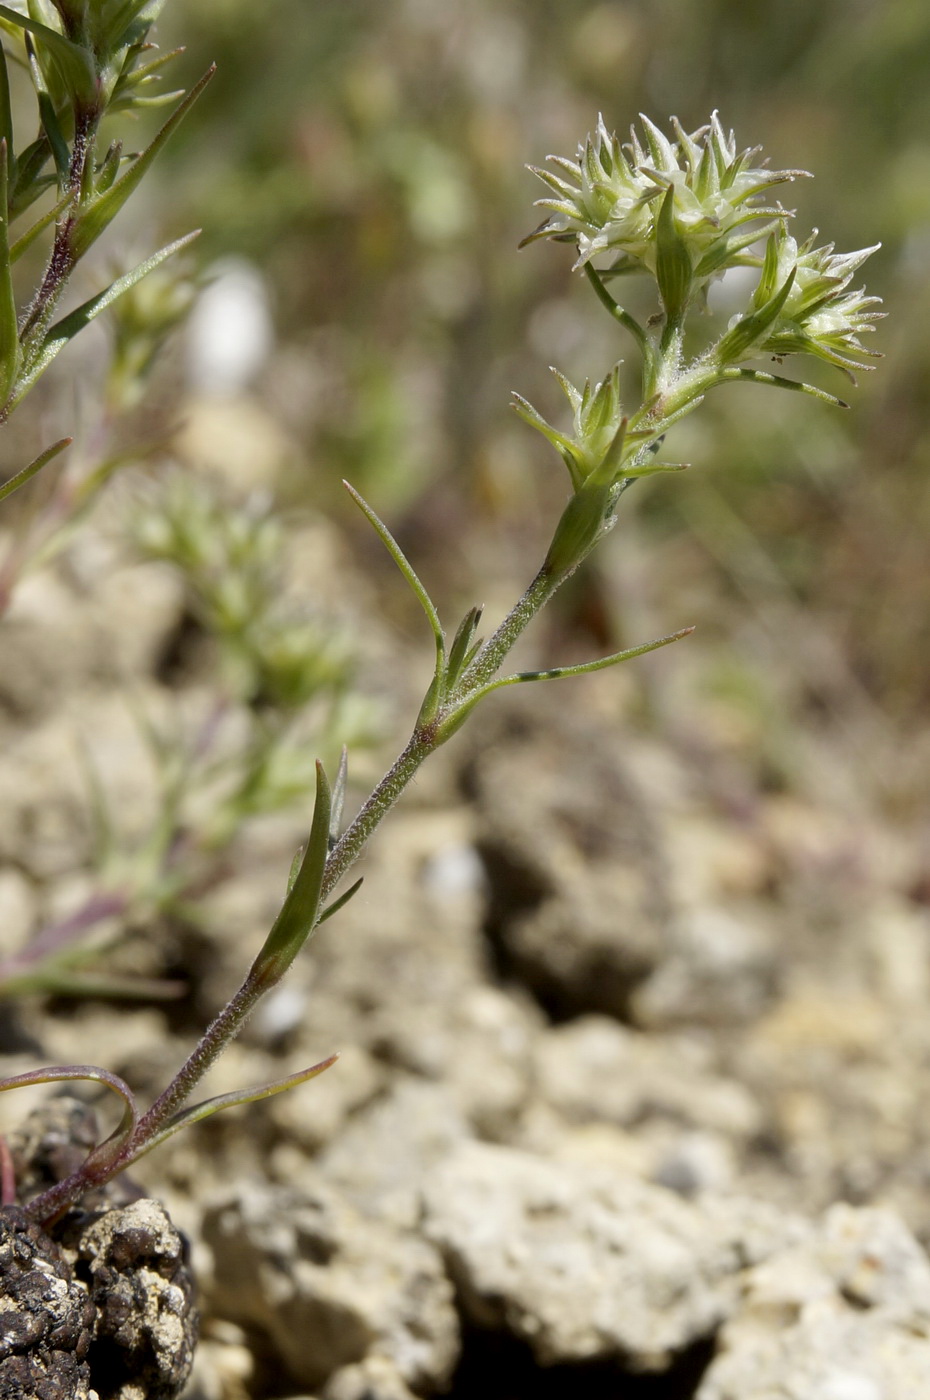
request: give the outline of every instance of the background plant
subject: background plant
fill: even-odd
[[[354,655],[344,632],[333,621],[287,600],[284,581],[285,526],[268,499],[237,503],[218,484],[172,471],[159,481],[146,483],[132,508],[134,540],[143,557],[169,564],[182,576],[201,647],[210,649],[204,674],[213,699],[196,725],[179,712],[172,721],[136,712],[157,779],[157,813],[144,839],[128,846],[105,788],[88,760],[87,778],[96,837],[89,896],[65,917],[40,929],[19,951],[0,961],[0,995],[11,997],[31,992],[76,996],[166,997],[185,990],[182,984],[122,973],[111,953],[129,928],[157,928],[164,918],[197,925],[202,898],[222,878],[229,849],[251,818],[296,809],[314,785],[313,745],[335,754],[343,742],[358,748],[370,743],[379,723],[373,706],[362,701],[353,688]]]
[[[0,276],[5,322],[0,334],[0,418],[4,423],[69,340],[107,310],[111,345],[100,409],[95,407],[67,466],[51,488],[19,508],[0,572],[0,612],[6,609],[21,575],[46,565],[67,544],[114,473],[165,452],[165,428],[128,430],[164,341],[184,319],[197,293],[187,267],[166,265],[195,235],[178,238],[59,320],[55,314],[79,265],[134,192],[210,77],[212,70],[188,93],[159,91],[163,71],[181,51],[158,52],[151,30],[164,0],[31,0],[27,5],[0,6],[0,197],[8,213],[2,228],[25,219],[25,232],[0,239]],[[163,996],[170,986],[126,977],[101,964],[101,949],[89,934],[181,910],[193,918],[192,888],[211,883],[221,854],[250,815],[286,808],[313,783],[300,736],[309,729],[329,749],[325,729],[337,711],[359,742],[365,742],[367,719],[347,707],[349,650],[320,619],[280,604],[282,528],[269,503],[237,505],[209,488],[174,476],[138,511],[138,546],[145,555],[169,561],[184,575],[198,626],[217,641],[221,671],[214,713],[193,737],[147,726],[160,792],[159,815],[142,846],[127,850],[105,795],[88,775],[95,797],[97,836],[93,891],[81,907],[45,928],[0,967],[0,992],[8,996],[27,991]],[[115,127],[166,104],[174,109],[141,154],[127,154]],[[30,144],[15,141],[13,111],[21,106],[9,70],[29,77],[38,109],[39,133]],[[36,286],[18,313],[13,267],[35,259],[44,242],[50,244]],[[0,500],[18,490],[71,442],[63,438],[0,486]]]
[[[850,373],[865,363],[861,335],[873,328],[875,299],[850,286],[857,269],[874,248],[843,256],[811,239],[799,247],[787,230],[791,213],[770,200],[770,187],[794,179],[798,171],[772,172],[758,162],[758,149],[739,151],[714,114],[707,125],[690,134],[675,122],[673,140],[644,118],[642,133],[625,149],[601,122],[573,159],[553,157],[558,174],[538,169],[551,194],[540,202],[551,215],[531,237],[577,242],[578,260],[601,305],[640,351],[640,389],[628,411],[622,405],[620,364],[614,363],[599,382],[578,388],[557,372],[573,413],[567,431],[549,423],[525,400],[517,396],[516,411],[556,449],[568,472],[570,491],[540,568],[518,601],[485,641],[478,636],[482,609],[473,606],[449,636],[432,600],[397,542],[363,498],[350,487],[350,493],[406,579],[430,626],[434,645],[433,674],[408,743],[344,830],[341,821],[347,766],[344,756],[334,785],[317,762],[314,818],[306,847],[295,859],[283,906],[243,983],[203,1036],[177,1075],[147,1112],[139,1114],[129,1087],[107,1071],[89,1066],[57,1067],[8,1078],[0,1088],[83,1077],[106,1084],[122,1098],[125,1112],[118,1128],[75,1173],[35,1199],[28,1208],[38,1221],[52,1221],[92,1186],[105,1181],[182,1128],[223,1108],[279,1092],[318,1074],[331,1060],[260,1088],[240,1090],[185,1108],[192,1091],[265,994],[280,982],[314,930],[352,898],[361,881],[337,894],[338,886],[426,758],[456,733],[482,700],[501,688],[599,671],[682,638],[691,628],[581,664],[499,675],[502,665],[528,625],[615,525],[618,501],[637,478],[682,468],[660,456],[668,431],[700,405],[711,390],[738,382],[791,390],[843,407],[842,401],[813,384],[746,364],[766,354],[810,356]],[[745,303],[715,337],[690,350],[686,330],[712,278],[746,267],[756,270],[757,280]],[[659,299],[647,320],[640,320],[613,297],[613,280],[630,273],[647,272]]]

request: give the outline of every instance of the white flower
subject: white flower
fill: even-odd
[[[715,112],[707,125],[688,135],[674,118],[675,141],[670,140],[647,118],[642,116],[643,138],[632,132],[630,145],[624,147],[599,118],[595,134],[580,147],[576,159],[549,157],[560,173],[530,167],[552,190],[552,195],[536,202],[553,213],[524,243],[544,237],[577,242],[579,267],[601,252],[618,254],[617,267],[624,269],[639,265],[655,273],[657,258],[657,215],[662,198],[671,187],[675,230],[687,248],[697,286],[730,267],[757,261],[746,249],[788,216],[780,205],[769,205],[762,197],[769,188],[807,173],[799,170],[772,171],[754,163],[760,147],[737,153],[733,133],[726,135]],[[771,221],[760,228],[759,219]]]

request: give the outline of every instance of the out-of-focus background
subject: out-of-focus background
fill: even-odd
[[[515,249],[540,216],[530,205],[544,190],[524,168],[552,152],[570,154],[602,111],[609,126],[624,129],[642,110],[662,125],[673,112],[692,130],[716,107],[742,144],[761,144],[775,166],[801,166],[817,177],[790,187],[800,237],[815,225],[842,250],[883,242],[864,274],[894,315],[873,340],[887,359],[852,392],[850,414],[758,390],[720,395],[677,433],[674,451],[695,466],[687,476],[649,485],[626,497],[624,527],[563,609],[568,622],[624,640],[640,637],[643,619],[702,625],[689,656],[667,664],[701,671],[701,697],[768,767],[766,781],[830,782],[843,803],[865,795],[909,807],[927,790],[930,585],[924,413],[930,176],[927,140],[930,19],[917,3],[574,3],[401,3],[194,0],[164,18],[163,36],[187,44],[191,76],[215,57],[220,74],[163,163],[159,177],[172,198],[167,234],[203,225],[199,258],[244,258],[267,279],[275,340],[253,394],[293,449],[282,492],[348,517],[335,484],[347,475],[391,516],[432,581],[456,600],[507,592],[524,579],[561,486],[557,463],[506,409],[511,388],[552,412],[562,411],[549,363],[576,377],[600,377],[626,347],[568,266],[569,250],[549,245]],[[834,774],[812,773],[802,755],[810,730],[829,731],[837,750]],[[839,374],[819,381],[844,395]]]
[[[12,424],[22,459],[38,425],[79,426],[81,459],[124,450],[132,468],[109,485],[89,523],[17,587],[5,628],[0,889],[12,946],[78,915],[92,938],[86,998],[16,993],[3,1046],[12,1069],[94,1054],[153,1093],[240,974],[278,905],[290,856],[306,827],[312,756],[350,742],[350,804],[404,741],[432,660],[418,607],[338,483],[348,477],[390,524],[451,624],[476,601],[496,620],[533,576],[566,490],[557,458],[507,408],[514,389],[556,421],[566,408],[547,366],[598,379],[623,355],[634,394],[636,358],[557,244],[516,245],[541,219],[531,164],[574,151],[598,117],[623,130],[641,113],[696,129],[715,108],[743,145],[817,177],[785,187],[800,239],[814,226],[841,251],[882,243],[860,276],[889,312],[870,343],[885,356],[855,387],[822,365],[784,366],[851,401],[850,411],[744,384],[720,391],[670,436],[666,451],[690,471],[639,483],[624,496],[617,529],[521,645],[527,665],[579,661],[696,623],[691,639],[618,670],[492,701],[425,772],[366,858],[367,884],[218,1071],[215,1092],[281,1075],[340,1045],[344,1062],[313,1085],[192,1133],[145,1169],[194,1239],[207,1295],[203,1400],[314,1393],[331,1400],[438,1394],[520,1396],[605,1394],[751,1400],[751,1383],[826,1396],[842,1330],[868,1351],[862,1374],[896,1396],[930,1365],[911,1337],[890,1357],[884,1330],[911,1324],[836,1273],[831,1229],[889,1270],[914,1257],[887,1296],[906,1297],[927,1263],[913,1239],[866,1209],[888,1202],[928,1241],[930,997],[930,339],[930,9],[915,0],[604,0],[174,0],[159,25],[189,84],[214,59],[219,70],[105,253],[117,262],[201,226],[188,266],[198,297],[133,411],[101,420],[94,393],[106,381],[106,335],[89,336]],[[809,1365],[806,1382],[761,1372],[752,1332],[719,1261],[722,1221],[740,1268],[805,1237],[841,1319],[830,1335],[779,1313],[784,1367]],[[142,871],[139,857],[167,788],[152,780],[139,730],[149,726],[220,751],[162,856],[189,855],[182,898]],[[676,1311],[646,1285],[665,1227],[689,1253]],[[106,859],[90,838],[94,782],[74,756],[77,731],[112,823]],[[620,1232],[633,1272],[616,1276],[602,1218],[584,1214],[595,1195]],[[551,1261],[583,1254],[564,1297]],[[597,1311],[613,1287],[625,1298],[621,1323]]]

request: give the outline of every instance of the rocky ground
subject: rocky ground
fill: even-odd
[[[302,1089],[200,1125],[141,1165],[137,1176],[191,1238],[204,1318],[189,1400],[313,1396],[320,1400],[400,1400],[444,1394],[500,1400],[566,1396],[722,1400],[915,1400],[930,1386],[930,1156],[925,1105],[930,1088],[930,920],[918,836],[868,807],[745,782],[728,742],[664,739],[621,716],[608,674],[544,693],[506,697],[438,757],[370,848],[362,893],[322,933],[211,1077],[212,1092],[278,1077],[338,1049],[338,1065]],[[176,699],[159,666],[184,618],[180,587],[162,566],[123,563],[98,539],[23,584],[1,629],[0,945],[7,954],[87,895],[90,836],[78,734],[96,756],[130,842],[153,807],[152,780],[127,693],[164,713]],[[100,1062],[152,1095],[241,974],[275,913],[306,813],[249,827],[193,926],[131,931],[119,954],[129,967],[187,979],[188,995],[169,1005],[21,997],[3,1007],[3,1073],[74,1060]],[[0,1102],[7,1130],[48,1091],[30,1089]]]

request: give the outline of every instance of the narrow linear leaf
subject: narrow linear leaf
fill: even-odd
[[[57,176],[43,172],[51,154],[47,136],[43,131],[19,156],[16,163],[16,177],[12,191],[11,219],[18,218],[48,189],[57,183]]]
[[[354,896],[359,890],[364,882],[364,877],[361,877],[345,892],[324,909],[317,921],[317,927],[343,908]]]
[[[291,964],[316,926],[320,910],[322,882],[329,850],[329,836],[332,807],[332,792],[322,764],[318,761],[316,765],[316,797],[310,835],[299,867],[293,879],[281,909],[253,965],[250,976],[269,987],[275,984]]]
[[[73,442],[73,438],[64,438],[47,449],[31,463],[14,476],[0,486],[0,502],[22,486],[34,476],[49,462]]]
[[[715,382],[724,382],[738,380],[743,380],[803,393],[837,407],[848,409],[849,403],[832,394],[805,382],[793,380],[766,372],[743,367],[729,367],[721,370],[715,378]]]
[[[36,93],[41,126],[47,143],[55,162],[58,184],[63,188],[67,183],[70,164],[70,151],[59,124],[54,105],[51,99],[44,74],[31,36],[27,34],[25,40],[29,71]]]
[[[5,140],[11,154],[14,149],[14,142],[10,90],[5,48],[0,44],[0,139]]]
[[[0,3],[0,16],[18,28],[27,32],[39,40],[54,57],[68,83],[85,96],[93,97],[95,78],[91,56],[87,50],[69,40],[62,34],[29,16],[13,10],[6,5]]]
[[[329,835],[330,850],[339,838],[340,828],[346,792],[348,769],[348,756],[347,747],[343,745],[336,777],[333,785]]]
[[[645,464],[625,468],[623,475],[630,478],[638,478],[664,472],[678,472],[686,470],[689,464],[685,463],[666,463],[653,461]]]
[[[612,316],[631,333],[644,354],[648,352],[650,359],[652,358],[652,349],[643,328],[635,318],[617,303],[608,290],[603,280],[604,274],[595,269],[588,261],[584,266],[585,273],[598,298]]]
[[[469,610],[463,619],[457,631],[450,651],[446,679],[447,690],[451,691],[457,684],[467,665],[473,649],[473,641],[483,613],[483,607],[477,606]]]
[[[129,167],[76,221],[71,238],[71,251],[75,260],[81,258],[113,219],[139,184],[154,160],[176,128],[186,115],[214,75],[216,65],[212,65],[166,121],[150,144]]]
[[[0,984],[4,996],[31,994],[52,995],[73,998],[115,999],[137,1001],[171,1001],[181,997],[188,991],[188,984],[178,980],[124,976],[104,973],[78,972],[70,968],[60,970],[50,969],[32,974],[9,978]]]
[[[185,51],[185,47],[181,46],[172,50],[161,52],[148,62],[133,68],[129,76],[133,84],[146,80],[156,74],[163,68],[182,55]],[[117,83],[115,94],[117,100],[120,93],[123,80]],[[112,112],[112,102],[107,111]],[[178,92],[175,97],[182,96]],[[150,44],[150,48],[155,46]]]
[[[104,193],[111,187],[119,172],[122,156],[122,141],[113,141],[109,147],[99,167],[95,172],[94,179],[95,189],[98,194]]]
[[[539,681],[554,680],[588,674],[605,669],[663,647],[690,635],[696,629],[692,626],[645,644],[619,652],[591,662],[539,671],[523,672],[494,680],[476,689],[444,721],[438,741],[442,744],[455,733],[479,702],[493,692],[508,686]]]
[[[2,1079],[0,1079],[0,1092],[38,1084],[73,1081],[88,1081],[100,1083],[117,1095],[122,1100],[123,1108],[120,1123],[107,1140],[93,1149],[86,1161],[95,1158],[102,1148],[125,1140],[134,1129],[139,1119],[134,1096],[130,1088],[120,1077],[105,1069],[89,1065],[69,1065],[65,1066],[51,1066]]]
[[[437,611],[425,588],[411,565],[388,529],[360,494],[345,480],[343,485],[376,532],[421,605],[432,630],[436,643],[438,658],[444,661],[445,647],[443,631]]]
[[[71,201],[72,196],[69,192],[54,205],[10,246],[10,261],[15,264],[41,234],[51,225],[56,222],[59,216]]]
[[[674,633],[638,646],[621,651],[591,662],[539,671],[523,672],[495,680],[483,689],[485,693],[510,685],[546,680],[561,679],[600,671],[668,645],[692,634],[696,627],[690,626]]]
[[[107,288],[51,327],[25,373],[18,381],[8,407],[8,411],[18,403],[69,341],[119,298],[169,257],[187,247],[200,234],[198,230],[168,245],[131,271],[115,281]]]
[[[111,115],[114,111],[155,109],[169,105],[184,96],[184,89],[179,89],[146,95],[134,89],[120,103],[111,103],[107,112]],[[147,79],[146,85],[155,80]]]
[[[49,143],[56,166],[59,188],[65,187],[68,182],[70,166],[70,151],[61,129],[52,101],[47,92],[39,90],[37,97],[41,124]]]
[[[21,352],[19,342],[17,310],[13,286],[8,214],[9,200],[9,161],[10,149],[5,138],[0,138],[0,403],[5,403],[19,371]]]
[[[114,48],[121,47],[121,40],[125,41],[128,29],[141,17],[143,20],[145,32],[155,22],[164,5],[165,0],[126,0],[110,21],[107,31],[107,43]]]
[[[169,1121],[165,1127],[144,1142],[142,1146],[127,1159],[127,1165],[143,1156],[172,1136],[195,1123],[203,1120],[224,1109],[259,1101],[298,1086],[316,1077],[334,1064],[338,1058],[338,1054],[333,1054],[326,1059],[305,1070],[262,1086],[234,1091],[209,1099],[182,1111]]]

